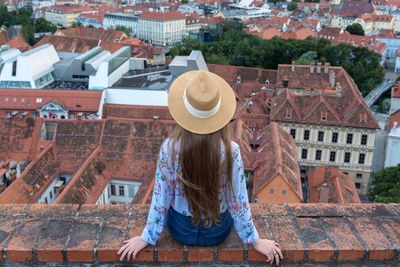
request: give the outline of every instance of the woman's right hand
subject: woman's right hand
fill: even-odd
[[[279,261],[283,259],[283,256],[281,251],[279,248],[279,244],[274,241],[266,239],[258,239],[257,241],[253,243],[254,248],[259,252],[267,256],[267,262],[269,262],[271,266],[273,262],[275,259],[276,265],[279,265]]]

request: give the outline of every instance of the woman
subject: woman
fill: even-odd
[[[190,71],[177,78],[171,86],[168,96],[168,105],[170,113],[178,125],[171,137],[165,140],[161,148],[157,167],[156,178],[151,206],[148,217],[147,223],[141,235],[126,241],[118,252],[121,261],[127,255],[128,260],[149,244],[155,245],[165,225],[172,236],[179,241],[185,244],[196,245],[215,245],[222,242],[229,234],[233,224],[244,243],[252,243],[256,250],[267,256],[267,262],[279,264],[279,260],[283,258],[277,242],[265,239],[260,239],[251,217],[242,161],[238,144],[230,140],[230,132],[228,125],[234,114],[236,106],[236,99],[232,89],[220,76],[204,71]]]

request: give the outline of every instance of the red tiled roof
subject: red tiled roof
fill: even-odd
[[[177,11],[165,12],[150,12],[146,11],[148,12],[142,12],[139,16],[139,18],[145,19],[160,20],[174,20],[185,19],[185,15],[182,13]]]
[[[355,187],[354,180],[350,175],[346,175],[340,171],[339,171],[338,167],[332,167],[328,168],[324,166],[317,166],[314,171],[308,172],[307,173],[309,184],[310,202],[313,203],[327,202],[328,203],[361,203]]]
[[[343,29],[341,28],[327,27],[323,27],[317,34],[319,38],[334,39],[336,39],[338,35],[342,33],[343,31]]]
[[[81,26],[81,27],[72,28],[68,28],[63,30],[60,30],[55,33],[55,35],[67,36],[71,37],[75,37],[87,39],[92,39],[99,40],[107,42],[111,42],[116,43],[120,42],[122,38],[127,37],[127,36],[124,32],[120,31],[116,31],[112,29],[94,28],[85,27]]]
[[[288,88],[294,88],[303,90],[304,94],[291,94],[288,89],[284,89],[282,92],[272,99],[271,110],[271,121],[282,121],[302,123],[334,125],[377,129],[379,126],[354,82],[342,67],[329,67],[328,73],[325,73],[325,68],[323,65],[319,74],[315,65],[313,74],[310,71],[310,66],[304,66],[296,65],[293,72],[291,65],[278,65],[277,88],[284,88],[284,79],[288,84]],[[330,84],[330,77],[334,75],[334,89]],[[338,94],[331,94],[330,90],[335,90]]]
[[[391,97],[394,98],[400,98],[400,81],[398,82],[397,83],[397,84],[392,87]]]
[[[281,34],[281,38],[284,39],[292,39],[303,40],[310,36],[315,37],[318,35],[309,28],[302,28],[302,29],[290,32],[288,32],[288,31]]]
[[[391,129],[394,128],[395,121],[397,124],[396,128],[400,127],[400,109],[398,110],[390,115],[389,118],[388,131],[390,134]]]
[[[369,1],[356,1],[344,0],[342,5],[340,9],[338,8],[334,8],[331,10],[331,14],[334,15],[339,14],[345,16],[353,17],[357,17],[359,15],[366,13],[372,13],[374,12],[374,8],[373,4],[368,2]]]
[[[29,89],[0,89],[0,110],[36,110],[42,107],[49,102],[56,102],[69,109],[77,112],[86,111],[97,112],[101,101],[102,91],[81,91],[59,90],[51,90],[39,89],[35,90]],[[40,102],[36,99],[41,99]]]
[[[23,52],[27,51],[31,49],[31,46],[26,43],[24,39],[20,34],[13,39],[7,42],[7,46],[8,45],[11,47],[9,48],[14,48],[18,49],[22,52]]]
[[[0,46],[6,44],[9,40],[8,35],[8,31],[6,29],[2,29],[0,32]]]
[[[372,18],[374,22],[390,22],[392,21],[394,17],[393,16],[385,15],[374,15],[373,13]]]

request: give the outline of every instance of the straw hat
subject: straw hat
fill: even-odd
[[[188,131],[199,134],[207,134],[217,131],[225,126],[230,121],[234,114],[236,107],[236,101],[234,92],[227,82],[219,76],[210,72],[201,70],[187,72],[177,78],[171,86],[168,96],[168,104],[169,110],[172,116],[179,125]]]

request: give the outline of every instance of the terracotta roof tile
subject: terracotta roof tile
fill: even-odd
[[[165,12],[150,12],[146,11],[148,12],[141,12],[143,13],[139,15],[139,18],[143,19],[162,20],[174,20],[185,19],[185,17],[183,13],[177,11]]]
[[[328,168],[324,166],[317,166],[314,171],[307,173],[309,184],[310,202],[315,203],[325,202],[332,203],[361,203],[355,187],[354,180],[350,175],[346,175],[340,171],[339,171],[338,167],[332,167]]]
[[[366,13],[372,13],[374,12],[374,8],[373,4],[368,2],[369,1],[356,1],[344,0],[342,6],[341,4],[341,8],[334,8],[331,10],[331,14],[334,15],[339,14],[345,16],[356,17],[359,15]]]
[[[390,130],[395,127],[394,126],[395,122],[397,123],[397,128],[400,127],[400,109],[390,115],[389,118],[388,132],[390,133]]]
[[[6,29],[2,29],[0,32],[0,46],[6,44],[9,40],[8,35],[8,31]]]
[[[127,37],[127,36],[124,32],[120,31],[116,31],[112,29],[108,29],[106,30],[102,28],[93,28],[85,27],[81,26],[81,27],[72,28],[68,28],[63,30],[60,30],[55,33],[55,35],[75,37],[87,39],[92,39],[99,40],[107,42],[120,42],[120,41],[123,37]]]
[[[18,49],[22,52],[23,52],[27,51],[31,49],[31,46],[26,43],[24,39],[20,34],[13,39],[7,42],[6,44],[10,46],[10,48],[14,48]]]
[[[314,72],[310,73],[310,66],[302,66],[296,65],[293,72],[291,65],[278,65],[277,88],[284,88],[284,80],[287,80],[288,88],[272,99],[271,110],[271,120],[276,121],[282,121],[318,124],[341,125],[355,127],[380,128],[357,88],[354,82],[344,70],[340,67],[329,67],[328,73],[325,73],[325,66],[321,66],[320,73],[317,73],[317,66],[314,66]],[[289,92],[290,88],[294,88],[303,90],[303,94],[293,94]],[[334,78],[334,88],[331,89],[330,78],[333,74]],[[333,90],[338,93],[332,95]],[[313,106],[313,110],[309,109]]]
[[[35,111],[50,102],[55,102],[74,112],[81,112],[83,111],[97,113],[101,101],[102,91],[83,91],[61,90],[51,90],[39,89],[35,90],[29,89],[0,89],[0,110],[30,110]]]

